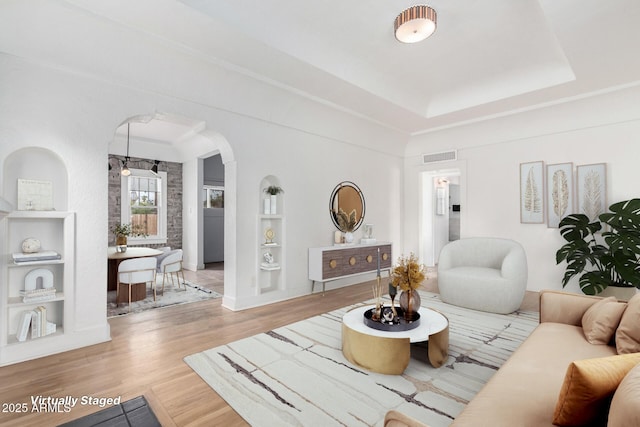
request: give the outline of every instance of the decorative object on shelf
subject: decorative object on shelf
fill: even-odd
[[[273,229],[271,228],[267,228],[264,233],[265,239],[264,245],[276,245],[276,244],[273,240],[274,236],[275,238],[275,233]]]
[[[270,196],[269,200],[269,205],[270,209],[269,214],[277,214],[277,195],[285,192],[281,187],[274,185],[270,185],[264,189],[264,192]],[[265,211],[266,209],[266,201],[265,203]]]
[[[344,235],[344,239],[345,243],[349,244],[353,243],[354,237],[353,233],[351,232],[345,232]]]
[[[402,11],[395,19],[394,24],[394,33],[397,40],[403,43],[415,43],[424,40],[430,36],[435,32],[437,23],[437,14],[435,10],[427,5],[416,5]]]
[[[32,262],[42,262],[60,260],[62,255],[54,251],[39,251],[41,252],[29,253],[22,253],[24,252],[17,253],[13,253],[12,256],[13,262],[16,264]]]
[[[119,223],[113,226],[112,231],[116,238],[116,252],[121,253],[126,252],[127,248],[127,236],[141,237],[145,237],[148,235],[144,231],[141,226],[128,224],[123,224]]]
[[[265,260],[261,263],[261,267],[264,269],[270,270],[274,270],[279,268],[279,264],[275,262],[273,255],[271,252],[268,251],[263,254],[263,260]]]
[[[403,291],[400,295],[399,304],[403,311],[406,320],[411,320],[418,314],[418,310],[420,306],[420,297],[417,291],[426,277],[424,265],[419,263],[416,256],[412,253],[407,257],[401,256],[398,260],[397,266],[393,268],[391,285]]]
[[[354,209],[348,214],[343,210],[339,207],[339,211],[334,214],[338,223],[340,229],[343,233],[344,243],[353,243],[353,232],[357,223],[356,210]]]
[[[579,286],[586,295],[594,295],[609,287],[630,290],[634,295],[640,286],[640,240],[637,235],[640,228],[640,199],[632,199],[613,204],[609,208],[610,212],[602,213],[592,223],[586,214],[571,214],[562,219],[559,225],[561,235],[567,241],[556,253],[556,263],[568,262],[562,282],[564,288],[574,276],[579,276]],[[602,230],[604,225],[609,231],[602,232],[603,243],[595,236]]]
[[[25,253],[37,253],[41,248],[41,243],[38,239],[31,237],[24,239],[21,246],[22,248],[22,252]]]
[[[24,210],[47,211],[53,210],[53,197],[52,182],[48,181],[44,181],[24,179],[18,179],[18,210]]]
[[[364,233],[362,238],[361,239],[361,243],[364,244],[371,244],[376,243],[377,239],[373,237],[373,224],[367,223],[365,224],[364,225]]]
[[[37,289],[38,280],[42,285],[42,289],[50,289],[54,287],[54,278],[53,274],[50,270],[43,268],[40,268],[29,271],[25,276],[24,283],[24,291],[33,291]]]

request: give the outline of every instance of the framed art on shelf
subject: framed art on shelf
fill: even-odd
[[[558,228],[561,220],[568,215],[574,213],[573,163],[561,163],[557,164],[546,165],[547,173],[546,179],[547,185],[547,225],[551,228]]]
[[[607,208],[606,187],[606,163],[597,163],[599,164],[577,165],[576,183],[577,193],[577,213],[585,214],[591,221],[596,220],[600,214],[606,212]]]
[[[521,223],[544,223],[544,218],[545,214],[544,209],[544,175],[543,173],[544,165],[543,161],[520,163],[520,217]]]

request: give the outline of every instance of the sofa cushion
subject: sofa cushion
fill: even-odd
[[[640,352],[640,329],[639,325],[640,313],[640,293],[638,293],[629,300],[627,304],[627,308],[621,319],[615,335],[615,340],[617,351],[620,354],[633,353]]]
[[[610,408],[607,427],[635,427],[640,426],[640,405],[637,403],[640,402],[640,364],[637,364],[632,370],[628,372],[619,385],[613,397]]]
[[[554,412],[553,423],[560,426],[579,426],[591,423],[598,420],[600,416],[606,420],[607,408],[609,400],[624,377],[640,360],[640,353],[634,354],[616,355],[608,357],[577,360],[571,363],[567,370]]]
[[[612,297],[608,297],[601,300],[592,305],[584,314],[582,318],[582,325],[585,336],[590,344],[601,344],[605,345],[609,343],[613,337],[626,307],[626,305],[617,302],[616,298]]]

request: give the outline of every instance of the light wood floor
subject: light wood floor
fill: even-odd
[[[0,402],[6,410],[9,403],[27,403],[31,410],[31,396],[74,397],[90,396],[99,397],[120,397],[124,401],[144,394],[163,426],[244,426],[249,425],[182,361],[185,356],[227,343],[354,303],[372,298],[371,281],[321,293],[310,295],[264,307],[235,312],[222,308],[220,299],[156,310],[110,319],[112,341],[105,343],[14,365],[0,368]],[[0,411],[0,426],[50,426],[69,421],[96,411],[99,407],[78,405],[68,413],[40,413],[12,414]],[[221,277],[215,266],[210,270],[186,273],[187,279],[210,287],[222,293]],[[528,293],[522,307],[529,310],[537,309],[537,293]],[[430,279],[425,284],[425,290],[437,291],[436,279]]]

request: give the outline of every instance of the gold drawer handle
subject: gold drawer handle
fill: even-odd
[[[388,258],[389,257],[387,253],[383,253],[382,258],[382,259],[386,261]]]
[[[366,258],[366,261],[369,263],[371,263],[373,259],[372,255],[368,255]]]
[[[337,261],[335,260],[330,260],[329,264],[330,268],[336,268],[337,264]]]
[[[356,264],[356,259],[355,257],[351,257],[349,260],[349,264],[352,266]]]

